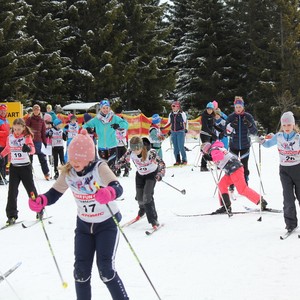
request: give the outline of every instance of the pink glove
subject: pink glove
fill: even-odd
[[[46,205],[47,207],[48,201],[48,200],[46,196],[44,195],[40,195],[35,199],[29,198],[29,206],[31,210],[36,212],[39,213],[43,210]]]
[[[104,188],[100,188],[97,192],[95,196],[96,201],[97,201],[101,204],[106,204],[111,201],[115,199],[116,197],[116,193],[115,189],[110,186],[108,186]]]

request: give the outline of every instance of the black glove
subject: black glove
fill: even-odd
[[[88,127],[86,129],[89,134],[93,134],[94,132],[94,128]]]
[[[116,123],[112,124],[111,123],[111,127],[116,130],[121,127],[120,126],[120,125]]]
[[[217,140],[218,138],[216,134],[212,133],[211,136],[212,140]]]
[[[22,152],[27,152],[28,154],[31,150],[31,149],[27,144],[23,144],[22,148]]]
[[[224,132],[220,132],[218,138],[221,140],[224,136]]]
[[[158,173],[155,177],[156,181],[161,181],[162,180],[162,176],[159,174]]]
[[[189,131],[186,129],[183,131],[186,133]]]
[[[203,154],[203,158],[207,161],[212,161],[212,158],[211,154]]]
[[[236,129],[237,129],[238,125],[238,118],[236,118],[230,123],[233,128]]]
[[[51,138],[53,135],[53,131],[51,130],[49,130],[46,134],[47,137]]]
[[[169,130],[167,134],[167,136],[170,136],[171,134],[171,130]]]
[[[248,120],[246,116],[244,116],[243,120],[243,124],[249,128],[252,127],[252,123]]]

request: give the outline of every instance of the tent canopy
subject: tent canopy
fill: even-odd
[[[65,111],[73,111],[75,114],[75,111],[87,111],[93,109],[97,110],[95,111],[97,112],[99,108],[99,102],[90,102],[88,103],[74,103],[63,106],[62,109]]]

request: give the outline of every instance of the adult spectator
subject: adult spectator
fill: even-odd
[[[201,115],[201,121],[202,127],[201,125],[200,139],[202,143],[202,144],[206,142],[212,143],[217,140],[217,136],[215,133],[215,117],[214,106],[212,102],[209,102],[206,106],[206,108]],[[205,171],[209,171],[207,167],[207,163],[206,159],[202,156],[200,169],[202,172]]]
[[[0,104],[0,153],[5,148],[7,140],[7,138],[9,134],[10,127],[8,119],[6,118],[7,114],[7,105],[3,104]],[[6,179],[6,166],[8,162],[7,156],[0,160],[0,175],[1,173],[0,181],[0,185],[4,185],[8,183]]]
[[[168,123],[161,129],[164,129],[170,126],[171,126],[171,130],[170,131],[171,135],[171,139],[174,149],[173,153],[174,153],[175,158],[176,162],[174,164],[175,166],[181,164],[186,165],[187,163],[187,158],[186,151],[184,145],[185,139],[185,135],[187,132],[187,117],[185,113],[181,109],[181,107],[179,101],[173,101],[172,106],[171,104],[172,111],[169,115],[168,119]],[[182,160],[180,160],[180,155],[181,153]]]
[[[100,110],[98,114],[92,119],[83,125],[83,128],[86,128],[88,132],[90,132],[89,128],[95,128],[96,133],[98,137],[98,153],[100,158],[106,161],[110,168],[113,170],[114,168],[117,152],[117,148],[118,142],[115,131],[120,128],[128,129],[129,125],[127,121],[116,115],[111,109],[109,100],[105,99],[100,102]]]
[[[247,184],[249,179],[249,174],[248,163],[250,151],[251,142],[250,135],[257,135],[257,128],[253,116],[249,113],[245,112],[244,101],[242,97],[236,95],[234,102],[234,112],[229,115],[226,121],[226,130],[227,134],[230,138],[229,143],[229,147],[230,151],[238,156],[244,167],[244,176]],[[230,187],[233,189],[233,186]]]
[[[46,148],[47,146],[46,133],[46,128],[44,120],[41,112],[40,107],[37,103],[33,107],[33,112],[31,116],[27,118],[26,122],[26,126],[30,127],[34,135],[34,139],[33,140],[36,152],[35,153],[38,157],[39,161],[41,165],[42,171],[46,180],[50,180],[49,168],[47,163],[46,156],[41,150],[42,150],[42,145],[43,143]],[[30,155],[31,164],[33,160],[33,155]]]

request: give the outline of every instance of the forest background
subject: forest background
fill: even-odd
[[[269,132],[277,129],[280,113],[291,109],[298,120],[300,117],[300,55],[299,51],[300,33],[300,18],[299,1],[287,0],[176,0],[163,3],[158,0],[85,0],[76,1],[22,0],[18,1],[2,0],[0,4],[0,101],[21,101],[27,107],[37,101],[53,104],[65,104],[76,101],[93,102],[104,98],[115,99],[114,109],[132,110],[139,109],[146,115],[163,112],[168,100],[178,99],[192,118],[197,117],[209,101],[217,100],[221,109],[226,113],[231,113],[234,95],[242,95],[246,104],[246,110],[253,114],[256,120]]]

